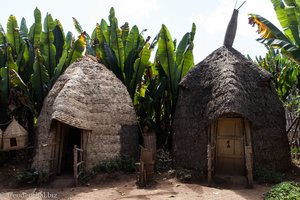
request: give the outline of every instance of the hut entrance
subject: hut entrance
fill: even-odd
[[[69,125],[62,123],[58,122],[57,124],[56,133],[56,146],[54,154],[55,154],[55,158],[54,160],[55,162],[53,167],[56,172],[56,175],[64,175],[68,174],[73,175],[74,171],[74,148],[75,144],[78,149],[85,149],[83,140],[85,135],[84,133],[85,131]]]
[[[245,175],[245,167],[244,144],[244,137],[243,122],[242,118],[220,118],[217,123],[216,146],[216,173],[220,174],[241,175]]]
[[[243,118],[239,117],[229,117],[225,118],[220,118],[209,126],[208,133],[209,139],[207,147],[208,167],[208,179],[209,185],[211,185],[212,179],[213,174],[234,175],[246,175],[249,185],[252,186],[253,182],[253,173],[252,175],[253,163],[252,147],[251,136],[251,130],[249,121]]]

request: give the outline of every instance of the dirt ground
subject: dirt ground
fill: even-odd
[[[180,199],[185,200],[202,199],[209,200],[228,199],[232,200],[239,199],[252,200],[262,199],[264,193],[270,189],[270,186],[255,184],[253,189],[246,189],[243,184],[226,185],[220,186],[208,187],[206,182],[194,184],[181,183],[175,178],[170,178],[164,174],[156,175],[154,183],[152,185],[142,189],[137,187],[134,174],[112,173],[114,174],[100,174],[89,182],[83,186],[77,187],[64,187],[69,184],[68,179],[62,180],[58,180],[40,188],[24,187],[16,189],[16,187],[10,187],[9,180],[0,180],[1,183],[0,188],[0,200],[12,200],[16,199],[25,200],[44,200],[48,199],[71,200],[109,200],[122,199],[126,200],[133,199],[153,199],[157,200],[164,199]]]

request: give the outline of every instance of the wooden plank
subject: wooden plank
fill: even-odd
[[[212,151],[211,146],[209,143],[207,146],[207,151],[208,167],[208,185],[211,186],[212,182]]]
[[[77,163],[77,167],[81,165],[82,164],[84,164],[84,161],[81,161]]]
[[[243,146],[244,146],[242,118],[221,118],[217,120],[216,149],[216,153],[215,157],[216,159],[216,170],[218,173],[231,174],[243,174],[245,169],[244,160],[244,153]]]
[[[59,121],[58,123],[60,124],[58,132],[59,145],[58,156],[58,164],[57,173],[61,173],[62,162],[63,150],[64,148],[63,147],[65,136],[64,138],[65,133],[64,135],[63,123],[62,125]]]
[[[73,163],[74,161],[73,165],[74,163],[73,168],[74,172],[73,170],[75,182],[76,187],[78,184],[77,169],[77,157],[78,159],[77,154],[77,145],[74,145],[73,154]]]
[[[245,132],[245,158],[247,174],[248,183],[250,187],[253,187],[253,159],[252,146],[251,131],[249,122],[246,120],[244,120]]]

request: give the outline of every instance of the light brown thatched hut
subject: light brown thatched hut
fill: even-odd
[[[86,57],[72,64],[67,69],[58,79],[45,99],[44,104],[37,122],[37,132],[36,153],[34,158],[33,167],[49,174],[58,174],[73,171],[73,151],[74,145],[83,150],[82,158],[84,162],[84,168],[88,171],[101,162],[117,158],[123,156],[137,157],[138,149],[138,133],[136,116],[132,102],[126,88],[116,76],[103,65],[93,61],[91,58]]]
[[[255,170],[260,167],[276,170],[283,171],[288,169],[290,165],[290,157],[288,141],[285,128],[285,115],[283,106],[274,89],[271,82],[271,75],[251,62],[234,49],[223,46],[215,51],[189,71],[180,84],[179,89],[179,94],[173,127],[174,134],[173,139],[174,163],[177,168],[181,167],[190,169],[200,174],[207,174],[209,177],[215,174],[233,174],[246,175],[251,179],[253,166]]]
[[[2,144],[2,149],[5,151],[18,149],[22,149],[28,146],[28,132],[13,118],[12,122],[9,125],[6,129],[2,136],[3,146]]]

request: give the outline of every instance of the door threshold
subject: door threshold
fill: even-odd
[[[213,178],[213,182],[218,185],[234,185],[247,186],[248,182],[246,176],[240,175],[221,174],[215,174]]]

